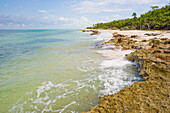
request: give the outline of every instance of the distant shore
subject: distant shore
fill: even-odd
[[[95,107],[91,107],[89,113],[97,113],[128,112],[136,112],[155,113],[159,112],[166,113],[170,112],[169,102],[170,102],[169,94],[170,94],[169,86],[170,80],[170,31],[168,30],[122,30],[124,31],[116,30],[105,30],[87,29],[82,30],[82,32],[92,32],[91,35],[98,35],[101,31],[105,31],[109,32],[113,34],[113,39],[110,40],[101,44],[100,46],[113,46],[120,47],[121,45],[122,50],[131,50],[135,51],[126,55],[126,58],[131,61],[136,62],[140,71],[139,75],[143,76],[146,81],[139,82],[135,82],[132,86],[125,88],[121,90],[117,93],[110,95],[105,95],[104,97],[100,97],[100,101]]]

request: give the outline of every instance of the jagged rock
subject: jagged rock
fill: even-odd
[[[157,49],[158,50],[154,50],[155,53],[161,53],[161,50]]]
[[[114,33],[114,38],[104,44],[114,44],[118,46],[120,46],[120,45],[125,49],[131,49],[129,48],[137,49],[136,51],[127,55],[126,56],[127,59],[131,61],[135,61],[138,65],[140,69],[140,71],[139,75],[143,76],[143,77],[146,81],[135,82],[132,86],[123,89],[119,91],[119,92],[112,95],[105,95],[104,97],[100,97],[100,102],[87,113],[143,113],[169,113],[170,109],[169,104],[170,100],[169,96],[170,92],[169,88],[170,84],[170,54],[169,56],[170,50],[169,39],[157,39],[143,40],[139,42],[132,40],[131,40],[125,36]],[[145,43],[144,47],[142,49],[141,44]],[[154,35],[156,34],[152,34],[150,35]]]
[[[130,39],[131,38],[138,38],[138,35],[131,35]]]
[[[170,50],[165,50],[164,53],[168,53],[169,55],[170,51]]]
[[[79,31],[86,32],[92,32],[92,30],[88,29],[84,29]]]
[[[117,33],[113,33],[113,36],[116,37],[126,37],[126,35],[122,35]]]
[[[93,32],[89,35],[98,35],[100,32],[97,30],[88,29],[84,29],[79,31],[86,32]]]
[[[100,32],[96,30],[92,30],[93,33],[89,34],[92,35],[98,35],[99,33]]]
[[[147,33],[143,35],[152,36],[156,36],[161,34],[151,33]]]

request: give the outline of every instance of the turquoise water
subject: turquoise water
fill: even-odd
[[[91,107],[96,105],[98,101],[98,97],[108,93],[114,93],[122,88],[131,85],[135,81],[139,79],[136,75],[136,68],[129,62],[125,65],[120,67],[110,66],[105,66],[101,65],[106,59],[105,57],[95,51],[99,51],[95,46],[97,36],[90,36],[89,33],[83,33],[78,30],[0,30],[0,113],[5,113],[9,112],[14,113],[22,112],[20,113],[28,112],[28,113],[32,112],[37,113],[41,112],[44,113],[46,112],[51,113],[51,112],[64,113],[88,111]],[[114,83],[118,83],[115,86]],[[115,87],[109,87],[112,85]],[[122,75],[120,76],[117,78],[118,75]]]

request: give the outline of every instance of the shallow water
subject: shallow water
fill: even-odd
[[[103,32],[98,36],[90,36],[89,33],[83,33],[77,30],[0,30],[0,113],[13,112],[11,113],[24,112],[31,112],[38,113],[53,112],[64,113],[88,111],[91,107],[96,105],[98,101],[98,96],[102,96],[105,94],[112,94],[127,86],[131,85],[134,81],[141,80],[141,78],[137,76],[137,68],[123,57],[108,58],[100,54],[108,49],[99,49],[95,48],[96,41],[107,40],[111,38],[111,34],[107,32]],[[121,54],[128,53],[127,51],[114,50]]]

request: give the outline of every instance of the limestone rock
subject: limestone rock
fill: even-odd
[[[139,42],[134,40],[130,40],[130,38],[124,35],[120,35],[120,34],[115,33],[113,34],[115,38],[110,40],[110,41],[103,43],[106,44],[113,44],[117,46],[121,46],[125,49],[136,49],[136,51],[127,55],[126,56],[127,59],[131,61],[135,61],[138,65],[140,69],[140,71],[139,75],[144,76],[142,77],[146,80],[144,81],[140,81],[136,82],[131,86],[121,90],[117,93],[110,95],[105,95],[104,97],[100,97],[100,102],[87,113],[169,113],[170,111],[170,92],[169,88],[170,84],[170,43],[169,39],[157,39],[143,40]],[[160,34],[144,34],[149,36],[151,36],[149,35],[155,36]],[[131,37],[135,37],[137,36],[133,36]]]

